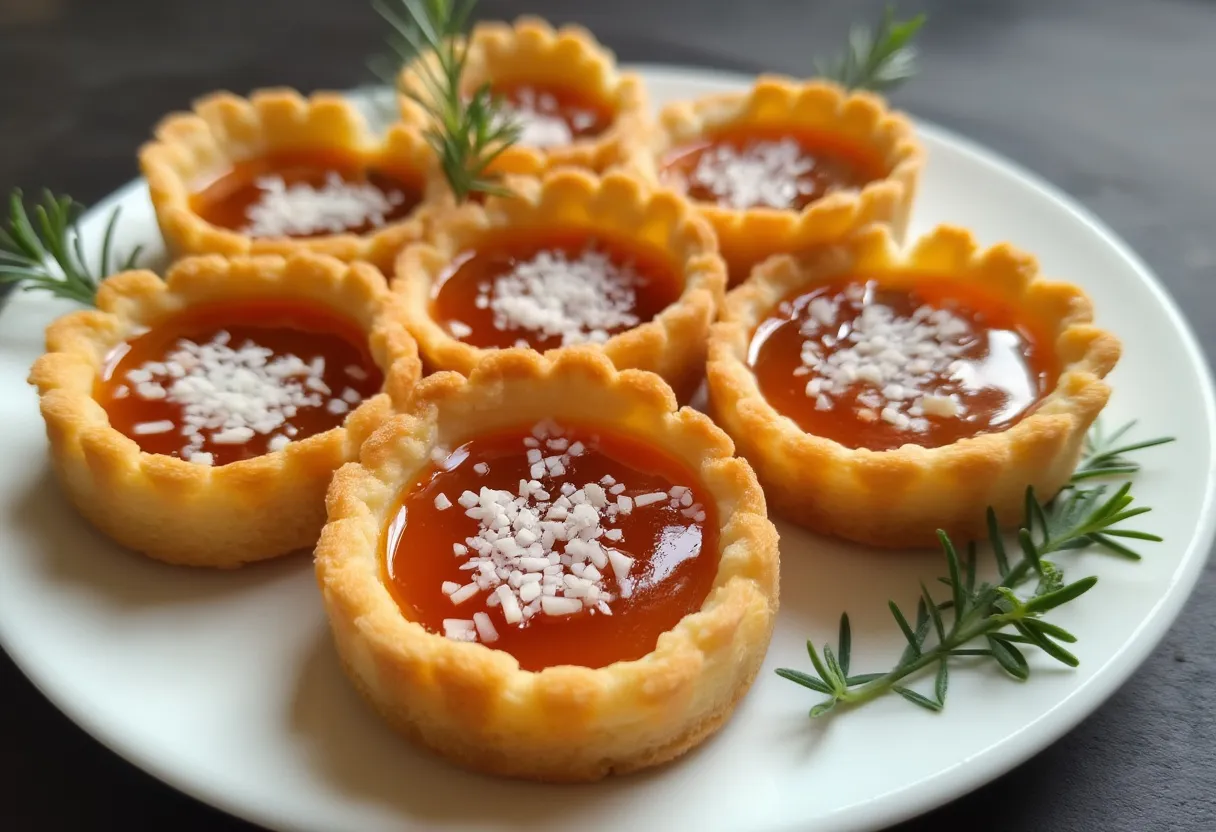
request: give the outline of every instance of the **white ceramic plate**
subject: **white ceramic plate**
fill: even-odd
[[[886,669],[903,643],[885,608],[890,597],[911,609],[919,577],[929,582],[943,571],[937,554],[872,553],[782,526],[782,608],[775,637],[759,680],[722,733],[675,764],[650,773],[584,787],[551,787],[487,779],[459,772],[391,735],[348,686],[331,647],[307,557],[224,574],[167,568],[123,551],[92,531],[59,496],[48,467],[43,427],[25,373],[41,349],[44,324],[70,307],[28,294],[13,298],[0,329],[0,589],[0,637],[5,648],[41,690],[73,720],[124,757],[168,783],[224,810],[277,830],[367,832],[427,828],[630,829],[828,830],[882,827],[939,805],[1007,771],[1073,727],[1127,679],[1165,632],[1194,584],[1214,535],[1213,393],[1200,349],[1177,309],[1151,273],[1113,234],[1060,193],[1005,161],[942,130],[921,125],[930,160],[914,217],[917,234],[943,221],[970,226],[985,244],[1007,239],[1037,254],[1048,273],[1080,283],[1093,294],[1100,323],[1123,338],[1126,353],[1114,374],[1107,424],[1140,419],[1139,436],[1174,434],[1179,442],[1146,453],[1134,492],[1155,510],[1141,525],[1166,537],[1135,564],[1092,553],[1064,559],[1069,576],[1100,575],[1096,589],[1052,618],[1079,635],[1077,671],[1034,660],[1032,681],[1021,685],[988,668],[955,669],[945,712],[935,716],[895,697],[812,724],[806,714],[818,696],[773,675],[777,666],[806,667],[805,640],[832,641],[842,609],[853,617],[854,673]],[[162,250],[144,185],[137,181],[110,196],[87,217],[82,231],[94,239],[112,206],[124,207],[122,249],[136,242]],[[739,87],[748,79],[713,73],[647,67],[645,73],[656,103]]]

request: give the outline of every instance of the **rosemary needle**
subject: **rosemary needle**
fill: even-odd
[[[1119,540],[1161,541],[1158,535],[1120,527],[1122,523],[1151,509],[1133,505],[1130,481],[1109,492],[1108,485],[1084,486],[1077,484],[1097,477],[1133,474],[1140,466],[1126,459],[1125,454],[1173,441],[1167,438],[1120,444],[1133,422],[1106,436],[1097,425],[1088,438],[1083,458],[1070,483],[1050,503],[1042,504],[1028,488],[1023,519],[1016,536],[1019,558],[1014,558],[997,524],[995,513],[988,509],[989,540],[1000,580],[976,584],[977,546],[969,545],[964,559],[945,532],[937,532],[949,575],[938,580],[951,590],[949,599],[938,601],[922,583],[916,614],[912,622],[894,601],[888,605],[906,644],[900,660],[887,672],[850,675],[852,640],[848,613],[841,616],[836,653],[827,644],[820,651],[808,640],[807,649],[815,675],[786,667],[775,671],[779,676],[829,697],[813,706],[809,715],[819,717],[842,705],[858,705],[892,692],[930,711],[940,711],[945,705],[951,659],[966,658],[990,659],[1016,680],[1026,680],[1031,672],[1024,651],[1033,647],[1067,666],[1078,666],[1078,658],[1062,645],[1076,643],[1076,636],[1040,616],[1085,594],[1098,582],[1096,576],[1066,583],[1061,569],[1047,556],[1095,545],[1121,556],[1138,560],[1139,555]],[[932,697],[911,689],[902,682],[931,668],[936,672]],[[1014,591],[1035,580],[1035,590],[1024,596]]]
[[[423,90],[402,90],[425,109],[432,122],[425,135],[439,157],[442,170],[457,200],[463,202],[473,193],[498,194],[508,193],[489,169],[497,157],[519,139],[520,129],[486,83],[466,97],[461,90],[461,81],[466,62],[467,24],[476,0],[373,0],[373,6],[393,29],[387,41],[401,64],[415,60]],[[394,73],[381,61],[372,65],[381,75],[391,77]]]
[[[95,296],[100,280],[111,272],[133,268],[142,250],[137,246],[125,259],[112,263],[111,250],[121,209],[115,208],[107,221],[95,272],[88,267],[76,222],[82,207],[70,197],[44,192],[42,201],[33,207],[33,221],[26,210],[20,190],[15,189],[10,194],[7,227],[0,228],[0,284],[18,285],[25,290],[43,290],[55,296],[90,306],[95,305]]]
[[[873,30],[861,24],[854,25],[850,32],[847,47],[842,57],[830,62],[814,61],[815,68],[820,76],[835,81],[848,89],[860,89],[882,92],[895,88],[917,73],[917,50],[912,40],[927,19],[923,13],[905,21],[896,21],[894,7],[887,5],[882,22]]]

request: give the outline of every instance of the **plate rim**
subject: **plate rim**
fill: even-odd
[[[1065,698],[1012,735],[979,752],[928,779],[909,783],[876,799],[843,807],[820,819],[844,827],[861,829],[898,823],[919,816],[967,794],[1004,775],[1064,736],[1100,707],[1125,684],[1172,627],[1196,587],[1216,540],[1216,388],[1212,368],[1195,332],[1170,293],[1148,264],[1109,226],[1075,198],[1024,165],[965,136],[929,120],[913,117],[917,131],[1008,177],[1062,208],[1135,271],[1170,319],[1186,353],[1203,380],[1200,391],[1209,439],[1208,476],[1194,536],[1173,572],[1168,586],[1114,655]],[[29,669],[39,663],[23,661],[24,654],[0,627],[0,646],[39,693],[68,719],[112,753],[162,783],[196,801],[250,823],[285,832],[305,829],[285,822],[286,818],[241,803],[206,781],[177,773],[174,764],[125,740],[89,711],[86,699],[60,695]],[[758,74],[702,66],[645,62],[635,62],[621,65],[648,78],[680,83],[714,83],[733,86],[752,83]],[[147,184],[142,176],[122,184],[94,204],[80,219],[83,224],[125,202]],[[805,826],[792,818],[773,828],[799,829]]]

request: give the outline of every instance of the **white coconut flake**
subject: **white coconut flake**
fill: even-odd
[[[692,490],[685,485],[641,495],[636,501],[623,493],[610,497],[605,485],[628,487],[612,478],[582,483],[570,479],[566,469],[575,453],[586,453],[585,445],[565,440],[558,425],[540,424],[519,448],[520,460],[536,460],[529,467],[540,466],[536,478],[520,480],[514,492],[482,486],[477,492],[465,490],[456,501],[477,524],[477,531],[452,546],[460,568],[472,577],[463,587],[448,581],[442,588],[455,604],[465,603],[482,591],[488,593],[483,600],[485,611],[500,609],[505,626],[525,626],[534,614],[563,617],[585,611],[609,615],[615,598],[628,596],[632,588],[631,572],[635,559],[614,547],[627,544],[625,531],[614,524],[634,510],[666,511],[669,498],[677,507],[685,500],[692,502]],[[437,510],[445,510],[454,504],[441,493],[434,498]],[[684,508],[684,516],[690,518],[700,505]],[[541,448],[554,452],[545,457]]]
[[[478,636],[483,643],[492,643],[498,640],[499,636],[488,614],[484,612],[478,612],[474,614],[473,619]]]
[[[688,183],[709,191],[720,204],[737,209],[760,207],[783,209],[794,208],[802,196],[813,192],[814,183],[802,179],[815,170],[816,161],[804,152],[794,139],[754,141],[741,149],[725,144],[714,145],[702,153],[695,168],[688,178]]]
[[[976,337],[969,322],[951,311],[923,305],[909,315],[898,314],[884,303],[863,303],[866,289],[860,284],[852,284],[834,295],[812,298],[798,327],[803,338],[799,370],[808,376],[805,393],[815,400],[815,410],[828,411],[841,406],[844,394],[860,384],[851,406],[855,415],[865,422],[879,420],[901,431],[923,431],[929,427],[926,415],[942,418],[960,418],[968,415],[956,392],[961,389],[959,360]],[[860,304],[860,309],[845,307]]]
[[[338,234],[366,226],[382,227],[394,209],[404,203],[405,195],[397,190],[384,191],[369,182],[348,182],[335,172],[330,172],[320,188],[304,182],[287,185],[281,176],[262,176],[255,181],[260,193],[258,200],[246,209],[247,225],[241,230],[251,237],[294,237],[321,234]]]
[[[544,337],[560,337],[562,346],[591,342],[604,343],[611,332],[638,325],[636,288],[643,280],[630,266],[617,264],[605,252],[589,249],[573,257],[559,251],[541,251],[530,259],[516,262],[511,270],[479,288],[479,297],[493,313],[493,324],[497,330],[523,330]]]
[[[558,99],[550,93],[528,87],[520,87],[516,91],[513,101],[503,103],[501,119],[507,117],[520,127],[519,145],[541,148],[549,148],[570,144],[575,138],[575,129],[581,130],[589,128],[596,123],[597,117],[594,111],[581,108],[568,108],[563,116]]]
[[[170,420],[159,420],[159,421],[135,423],[132,428],[133,433],[137,435],[150,435],[164,433],[172,431],[175,427],[175,423]]]
[[[181,456],[199,463],[201,448],[208,442],[217,445],[243,445],[258,436],[267,436],[267,446],[272,452],[283,449],[299,431],[288,421],[303,409],[326,407],[325,397],[314,388],[323,387],[324,359],[319,357],[307,362],[292,354],[275,355],[274,351],[249,341],[234,345],[229,332],[220,330],[206,343],[180,338],[161,361],[148,361],[126,373],[133,394],[138,398],[178,405],[181,413],[176,421],[163,420],[135,425],[135,434],[176,432],[182,437]]]

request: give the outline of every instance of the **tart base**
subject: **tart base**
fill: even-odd
[[[958,541],[986,536],[986,510],[991,505],[1003,527],[1020,521],[1028,486],[1044,501],[1067,484],[1082,450],[1087,431],[1108,400],[1110,389],[1103,379],[1116,363],[1121,350],[1117,338],[1093,325],[1092,304],[1077,286],[1040,279],[1035,260],[1005,244],[982,252],[968,231],[943,226],[920,240],[903,256],[889,230],[875,225],[840,243],[805,257],[777,256],[763,263],[748,282],[729,293],[722,318],[711,335],[708,375],[710,410],[755,468],[773,509],[785,519],[812,530],[872,546],[900,548],[937,546],[939,528]],[[984,281],[985,288],[1015,304],[1052,336],[1060,370],[1057,382],[1023,418],[1005,431],[982,434],[936,448],[907,444],[892,450],[850,449],[834,441],[803,432],[794,421],[778,412],[764,397],[746,360],[753,331],[770,309],[790,292],[853,273],[878,279],[890,271],[933,275],[960,281]]]
[[[491,234],[508,228],[542,232],[547,228],[614,232],[671,253],[676,272],[683,283],[678,299],[652,319],[608,339],[603,345],[590,347],[604,352],[618,369],[641,369],[657,373],[676,391],[680,402],[690,399],[703,377],[707,335],[724,293],[726,273],[710,228],[697,216],[688,201],[669,191],[653,190],[641,179],[621,172],[600,177],[582,171],[566,169],[520,184],[517,197],[491,197],[484,206],[468,205],[436,222],[428,241],[408,246],[398,259],[392,289],[404,298],[408,326],[429,369],[450,370],[467,375],[496,350],[477,348],[454,337],[430,315],[432,289],[455,256]],[[567,348],[554,348],[545,353],[552,356]]]
[[[217,256],[187,258],[171,268],[164,281],[149,271],[126,272],[104,280],[98,293],[98,309],[71,313],[52,323],[47,332],[47,351],[33,366],[29,380],[38,388],[54,471],[69,499],[99,530],[123,546],[171,564],[229,568],[313,547],[325,521],[324,495],[334,470],[356,456],[359,444],[407,398],[422,371],[415,344],[403,331],[398,306],[378,272],[368,264],[347,265],[329,257],[300,253],[288,259],[271,256],[227,259]],[[292,301],[313,300],[347,317],[368,334],[370,352],[386,378],[382,392],[365,400],[347,416],[342,426],[291,443],[284,449],[214,468],[173,457],[143,452],[135,441],[112,427],[105,410],[94,397],[94,386],[107,353],[135,332],[193,304],[279,297]]]
[[[328,496],[329,520],[316,551],[317,575],[339,655],[355,686],[394,729],[463,767],[503,776],[551,782],[587,781],[657,765],[683,754],[723,725],[754,679],[771,637],[777,606],[777,532],[766,516],[763,496],[747,464],[733,457],[730,441],[703,415],[687,409],[676,411],[673,393],[652,374],[615,370],[599,352],[575,347],[551,359],[525,349],[504,350],[486,359],[469,378],[443,372],[421,382],[412,415],[395,416],[363,446],[360,464],[346,464],[335,477]],[[408,484],[436,446],[452,447],[471,434],[547,417],[592,420],[649,438],[694,467],[716,503],[720,528],[718,573],[703,606],[660,635],[653,650],[641,658],[596,668],[566,665],[525,672],[513,656],[483,644],[452,641],[407,619],[383,583],[381,534],[399,490]]]
[[[616,117],[604,132],[592,137],[577,139],[566,145],[538,147],[516,144],[507,148],[490,166],[487,172],[507,176],[535,177],[560,167],[578,167],[601,173],[611,169],[634,169],[645,154],[645,143],[652,128],[649,103],[644,82],[638,74],[618,71],[614,54],[598,42],[589,30],[573,24],[554,27],[542,18],[524,15],[511,23],[487,21],[476,24],[471,32],[462,82],[465,93],[470,93],[484,84],[500,81],[567,87],[571,86],[613,107]],[[434,71],[435,57],[428,54],[403,69],[397,88],[426,95],[425,73]],[[430,122],[427,112],[408,95],[398,95],[399,105],[405,122],[425,126]]]
[[[451,204],[433,154],[421,132],[409,124],[393,124],[382,140],[376,141],[360,112],[349,101],[336,94],[318,93],[306,99],[292,89],[258,89],[247,100],[228,93],[214,93],[196,101],[193,112],[168,114],[155,128],[155,139],[141,147],[139,157],[159,226],[168,249],[177,256],[212,253],[234,256],[271,254],[286,256],[299,252],[323,254],[345,261],[367,260],[386,272],[403,245],[421,238],[433,212]],[[304,237],[255,237],[205,221],[191,206],[191,192],[198,182],[214,178],[235,164],[280,150],[341,150],[372,163],[383,161],[412,175],[424,200],[409,216],[364,234],[343,233]]]
[[[781,76],[762,75],[750,91],[712,95],[695,101],[670,104],[662,109],[653,141],[651,177],[660,178],[658,164],[669,151],[724,129],[785,127],[839,136],[873,150],[886,166],[888,175],[855,191],[843,191],[827,195],[796,211],[767,208],[736,209],[705,202],[695,202],[696,209],[712,224],[729,271],[731,286],[744,281],[754,267],[772,254],[798,252],[836,242],[859,228],[876,223],[887,225],[896,240],[902,241],[909,221],[925,156],[912,123],[902,115],[889,110],[881,97],[865,92],[850,92],[825,81],[800,82]]]
[[[507,754],[488,760],[481,747],[470,744],[464,737],[440,730],[433,733],[415,723],[408,710],[387,702],[367,685],[348,661],[342,638],[336,629],[330,628],[334,635],[342,667],[358,693],[388,725],[406,738],[462,768],[488,775],[541,782],[567,784],[595,782],[610,776],[628,775],[674,761],[709,739],[725,725],[753,683],[763,663],[764,655],[751,659],[742,671],[733,695],[714,711],[689,727],[683,735],[673,738],[664,745],[618,758],[589,759],[584,755],[556,756],[537,765],[531,762],[524,764]]]

